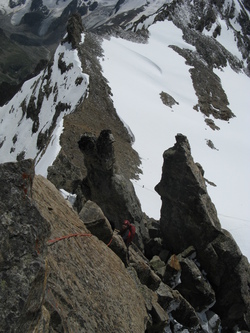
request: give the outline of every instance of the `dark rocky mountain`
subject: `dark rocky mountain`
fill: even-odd
[[[210,113],[216,118],[227,120],[234,117],[221,84],[213,74],[212,67],[224,67],[228,61],[235,71],[242,69],[249,75],[249,6],[246,0],[240,3],[242,9],[237,19],[242,28],[242,34],[235,34],[247,66],[234,57],[216,41],[216,35],[220,33],[219,25],[213,32],[213,42],[200,33],[205,29],[209,30],[218,15],[230,25],[234,12],[234,2],[216,1],[173,1],[143,13],[154,1],[132,6],[130,1],[57,1],[56,5],[60,5],[61,15],[53,18],[53,11],[46,2],[32,0],[17,26],[11,26],[8,15],[1,14],[1,37],[7,47],[1,52],[7,60],[10,54],[20,59],[15,71],[4,59],[6,66],[2,81],[20,83],[25,75],[33,75],[35,64],[45,58],[38,70],[45,66],[44,79],[35,81],[34,86],[39,89],[39,109],[32,96],[29,101],[23,98],[23,118],[32,121],[34,133],[41,132],[35,145],[44,153],[52,136],[57,117],[68,106],[58,103],[56,89],[51,86],[52,62],[46,63],[67,30],[61,44],[68,42],[77,50],[85,73],[89,75],[88,98],[80,102],[64,119],[64,130],[60,138],[61,149],[46,178],[35,174],[35,159],[25,159],[25,151],[18,155],[17,162],[0,164],[1,199],[0,204],[1,227],[0,250],[0,332],[47,332],[124,332],[128,333],[155,332],[250,332],[250,268],[247,258],[243,256],[232,236],[221,228],[216,209],[207,193],[203,167],[193,161],[188,139],[180,133],[176,137],[176,144],[165,151],[161,182],[155,188],[162,200],[161,219],[157,221],[147,216],[142,210],[130,179],[137,177],[140,172],[140,159],[132,144],[133,139],[119,118],[112,102],[110,88],[102,73],[98,58],[102,55],[101,39],[112,34],[146,43],[148,20],[171,20],[182,29],[187,42],[196,46],[196,52],[174,47],[192,67],[191,75],[199,101],[198,107],[204,114],[208,123]],[[39,113],[44,102],[51,95],[57,104],[51,127],[43,134],[39,126]],[[128,251],[119,233],[123,219],[129,219],[136,227],[136,236]],[[59,193],[61,188],[77,196],[73,206]],[[26,8],[27,2],[23,1],[9,1],[8,9]],[[69,70],[61,56],[57,64],[64,76]],[[81,45],[82,22],[85,27],[85,40]],[[71,16],[66,29],[66,23],[70,14],[78,11],[77,15]],[[28,53],[29,65],[22,63]],[[161,97],[168,103],[168,96]],[[140,13],[140,19],[133,20]],[[10,93],[2,102],[8,100]]]
[[[30,2],[24,1],[11,1],[0,4],[0,40],[1,44],[0,65],[0,79],[1,89],[4,93],[0,101],[1,105],[7,101],[16,92],[15,85],[23,82],[31,75],[35,75],[39,69],[47,63],[64,34],[69,15],[77,12],[81,15],[85,30],[100,34],[109,33],[116,33],[123,34],[130,31],[141,33],[148,25],[148,19],[156,21],[166,19],[171,20],[182,29],[186,40],[191,44],[196,45],[200,57],[194,57],[187,53],[182,55],[195,67],[193,75],[194,85],[197,80],[196,76],[205,69],[201,58],[210,66],[225,66],[227,60],[236,70],[242,68],[243,64],[229,54],[229,52],[216,43],[216,37],[220,35],[221,27],[219,22],[212,33],[215,38],[215,44],[205,37],[201,38],[201,33],[205,30],[209,31],[218,17],[226,22],[227,26],[235,32],[235,39],[247,65],[245,69],[249,75],[250,69],[250,63],[249,59],[250,43],[249,36],[250,32],[249,13],[249,5],[247,0],[239,2],[240,12],[237,12],[234,0],[228,2],[207,0],[203,1],[159,1],[155,6],[152,0],[133,3],[133,1],[101,1],[88,1],[74,0],[49,2],[45,0],[41,1],[34,0]],[[10,93],[8,84],[14,85],[12,94]],[[240,26],[241,31],[235,29],[235,21]],[[211,80],[215,81],[210,70],[208,74]],[[12,17],[6,13],[14,13]],[[201,81],[195,84],[201,86]],[[201,99],[204,94],[200,91]],[[204,114],[212,111],[206,110]],[[205,86],[211,87],[210,83]]]

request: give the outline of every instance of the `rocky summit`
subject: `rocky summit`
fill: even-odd
[[[87,332],[139,332],[217,332],[250,331],[249,287],[250,281],[250,266],[230,234],[221,228],[214,205],[208,196],[201,166],[193,162],[189,142],[185,136],[177,134],[175,146],[165,151],[162,178],[156,189],[162,200],[161,220],[157,221],[149,218],[143,214],[131,184],[121,176],[115,167],[114,138],[110,130],[103,130],[98,137],[85,132],[78,143],[83,155],[88,174],[83,180],[74,207],[48,179],[35,175],[33,159],[25,160],[15,163],[5,163],[0,166],[1,195],[0,288],[0,332]],[[136,226],[137,237],[128,249],[119,233],[122,219],[129,217]]]

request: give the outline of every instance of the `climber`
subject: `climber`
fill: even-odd
[[[133,239],[135,235],[135,226],[131,224],[128,220],[124,220],[124,222],[121,229],[120,234],[122,237],[127,247],[128,248],[130,244],[131,244]]]

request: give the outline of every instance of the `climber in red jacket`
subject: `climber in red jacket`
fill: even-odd
[[[124,220],[120,234],[122,237],[127,247],[130,245],[135,235],[135,226],[131,224],[128,220]]]

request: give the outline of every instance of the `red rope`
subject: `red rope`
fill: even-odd
[[[67,239],[73,237],[78,237],[76,236],[84,237],[82,236],[91,237],[92,235],[93,234],[78,233],[76,234],[72,234],[60,237],[46,241],[50,244],[52,244],[57,242],[61,240]],[[111,246],[110,245],[113,239],[113,236],[107,245],[107,246]]]
[[[110,245],[113,239],[113,236],[107,245],[107,246],[111,246]]]
[[[91,237],[92,235],[93,234],[78,233],[76,234],[72,234],[68,235],[53,239],[49,240],[48,241],[49,244],[52,244],[61,240],[73,237],[78,237],[76,236],[84,237],[82,236]]]

